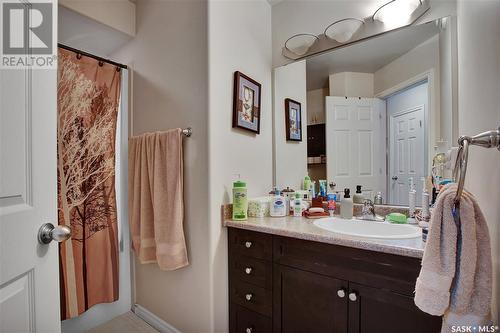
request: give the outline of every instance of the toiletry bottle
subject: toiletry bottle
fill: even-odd
[[[293,205],[293,216],[296,217],[302,217],[302,201],[300,197],[300,194],[296,194]]]
[[[353,201],[354,203],[363,204],[364,200],[364,196],[362,194],[362,185],[357,185],[356,187],[356,191],[354,195],[353,196]]]
[[[422,177],[422,216],[423,220],[428,221],[430,218],[429,203],[430,205],[430,198],[426,185],[426,181],[425,177]]]
[[[353,216],[353,201],[351,197],[350,196],[350,189],[345,187],[344,192],[344,197],[342,198],[340,210],[340,214],[342,218],[347,219],[351,219]]]
[[[287,215],[286,209],[286,205],[284,197],[281,196],[280,192],[276,188],[274,196],[271,198],[270,209],[270,216],[273,217],[283,217]]]
[[[377,192],[376,196],[374,198],[374,204],[377,205],[382,205],[383,203],[383,201],[382,192]]]
[[[325,180],[319,180],[319,194],[322,198],[326,199],[327,191],[327,181]]]
[[[310,196],[311,200],[315,198],[316,198],[316,183],[315,181],[311,181],[310,184],[309,193],[310,191]]]
[[[335,194],[328,194],[328,212],[330,217],[333,217],[335,213],[336,207]]]
[[[308,191],[310,190],[311,182],[311,180],[309,176],[307,174],[304,178],[303,184],[303,188],[301,189]]]
[[[413,224],[417,223],[415,219],[415,214],[416,196],[416,192],[414,182],[412,177],[410,177],[409,180],[409,216],[406,223]]]
[[[233,183],[233,211],[232,216],[233,220],[247,220],[248,204],[247,192],[246,183],[238,180]]]

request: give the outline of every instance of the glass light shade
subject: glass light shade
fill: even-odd
[[[420,0],[395,0],[385,5],[378,11],[373,18],[382,22],[386,25],[392,27],[397,27],[406,24],[409,20],[412,14],[420,4]]]
[[[313,45],[317,42],[318,38],[317,36],[310,34],[298,34],[289,38],[285,43],[285,48],[289,51],[297,55],[301,56],[306,54],[311,47]]]
[[[340,43],[344,43],[350,40],[363,24],[364,23],[360,20],[352,18],[343,19],[333,23],[327,27],[324,33],[327,37],[336,41]]]

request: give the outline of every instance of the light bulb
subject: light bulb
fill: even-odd
[[[385,26],[392,27],[398,27],[408,23],[411,15],[420,4],[420,0],[396,0],[393,2],[388,4],[379,11],[376,15],[375,19],[383,22]]]

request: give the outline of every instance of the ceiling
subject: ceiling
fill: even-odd
[[[131,37],[121,32],[85,16],[63,6],[58,5],[58,42],[74,48],[88,52],[102,57],[106,57],[130,41]]]
[[[392,32],[387,33],[381,36],[361,42],[307,59],[307,90],[319,89],[327,86],[329,75],[336,73],[348,71],[356,72],[373,73],[432,37],[439,33],[438,27],[432,21],[431,23],[413,26]]]

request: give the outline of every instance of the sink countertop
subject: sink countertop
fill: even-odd
[[[245,221],[236,221],[226,218],[223,222],[224,226],[237,228],[294,238],[319,242],[355,248],[404,256],[418,258],[422,258],[424,250],[425,244],[420,237],[409,239],[380,239],[349,236],[324,230],[314,225],[314,219],[308,219],[304,217],[298,217],[288,216],[286,217],[278,217],[249,218]]]

